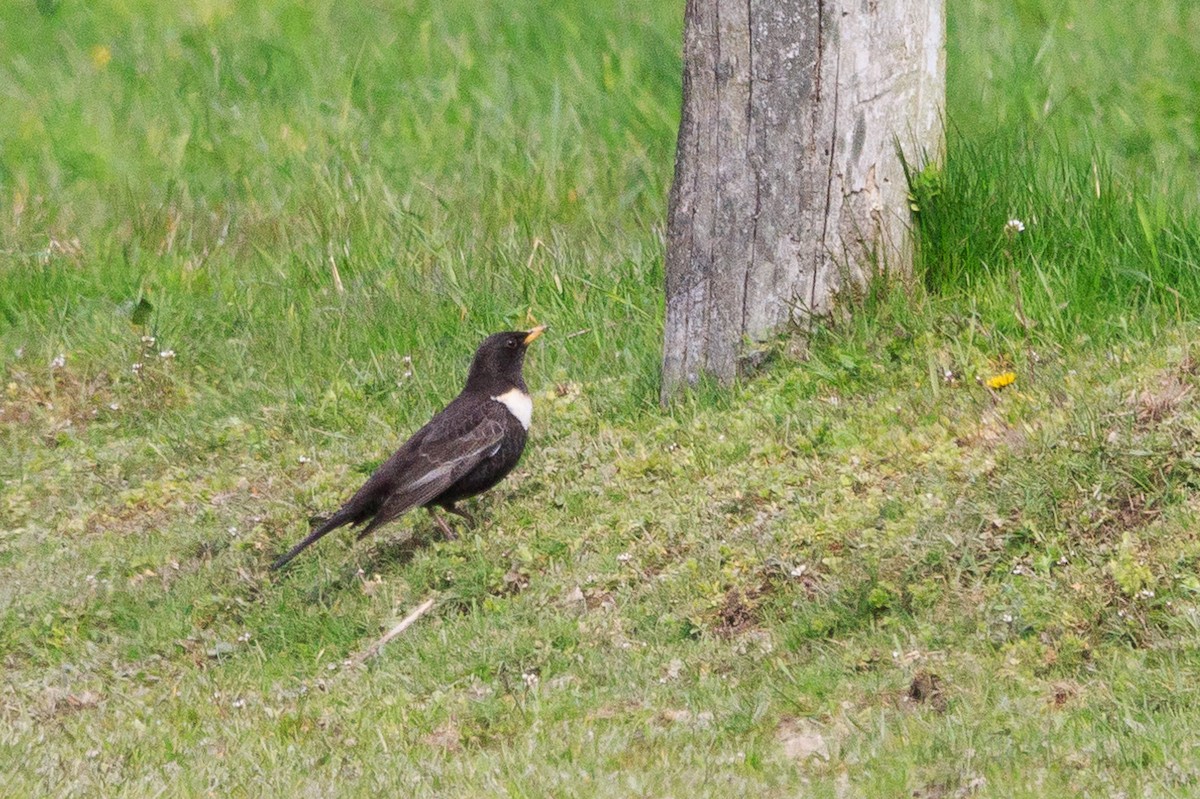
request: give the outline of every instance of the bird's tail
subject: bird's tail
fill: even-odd
[[[314,529],[300,542],[288,552],[274,561],[270,567],[271,571],[278,570],[288,563],[309,546],[330,532],[353,521],[353,514],[343,509],[338,511]]]

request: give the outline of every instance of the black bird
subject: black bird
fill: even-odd
[[[324,535],[344,525],[366,524],[358,536],[358,540],[413,508],[425,506],[448,538],[456,538],[453,530],[435,510],[436,506],[472,521],[455,503],[492,488],[516,466],[524,449],[533,405],[521,372],[527,348],[547,327],[539,326],[529,331],[497,333],[488,337],[478,346],[462,392],[398,449],[337,512],[314,529],[306,538],[270,566],[276,571]]]

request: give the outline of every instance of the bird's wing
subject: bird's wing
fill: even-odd
[[[506,432],[503,414],[508,412],[497,403],[487,403],[472,413],[442,413],[432,420],[411,448],[406,447],[396,454],[396,472],[390,475],[391,491],[368,526],[360,534],[365,535],[375,528],[390,521],[410,509],[424,505],[441,494],[498,448]],[[386,463],[380,471],[389,470]]]

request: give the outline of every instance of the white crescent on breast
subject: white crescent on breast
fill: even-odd
[[[491,398],[505,405],[509,411],[522,425],[524,429],[529,430],[532,414],[532,401],[531,396],[516,387],[502,394]]]

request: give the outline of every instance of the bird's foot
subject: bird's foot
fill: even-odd
[[[474,527],[476,526],[475,518],[468,512],[459,508],[454,505],[445,506],[445,510],[458,516],[466,520],[469,526]]]
[[[429,512],[442,531],[446,539],[451,541],[456,540],[458,536],[445,520],[430,507]]]

